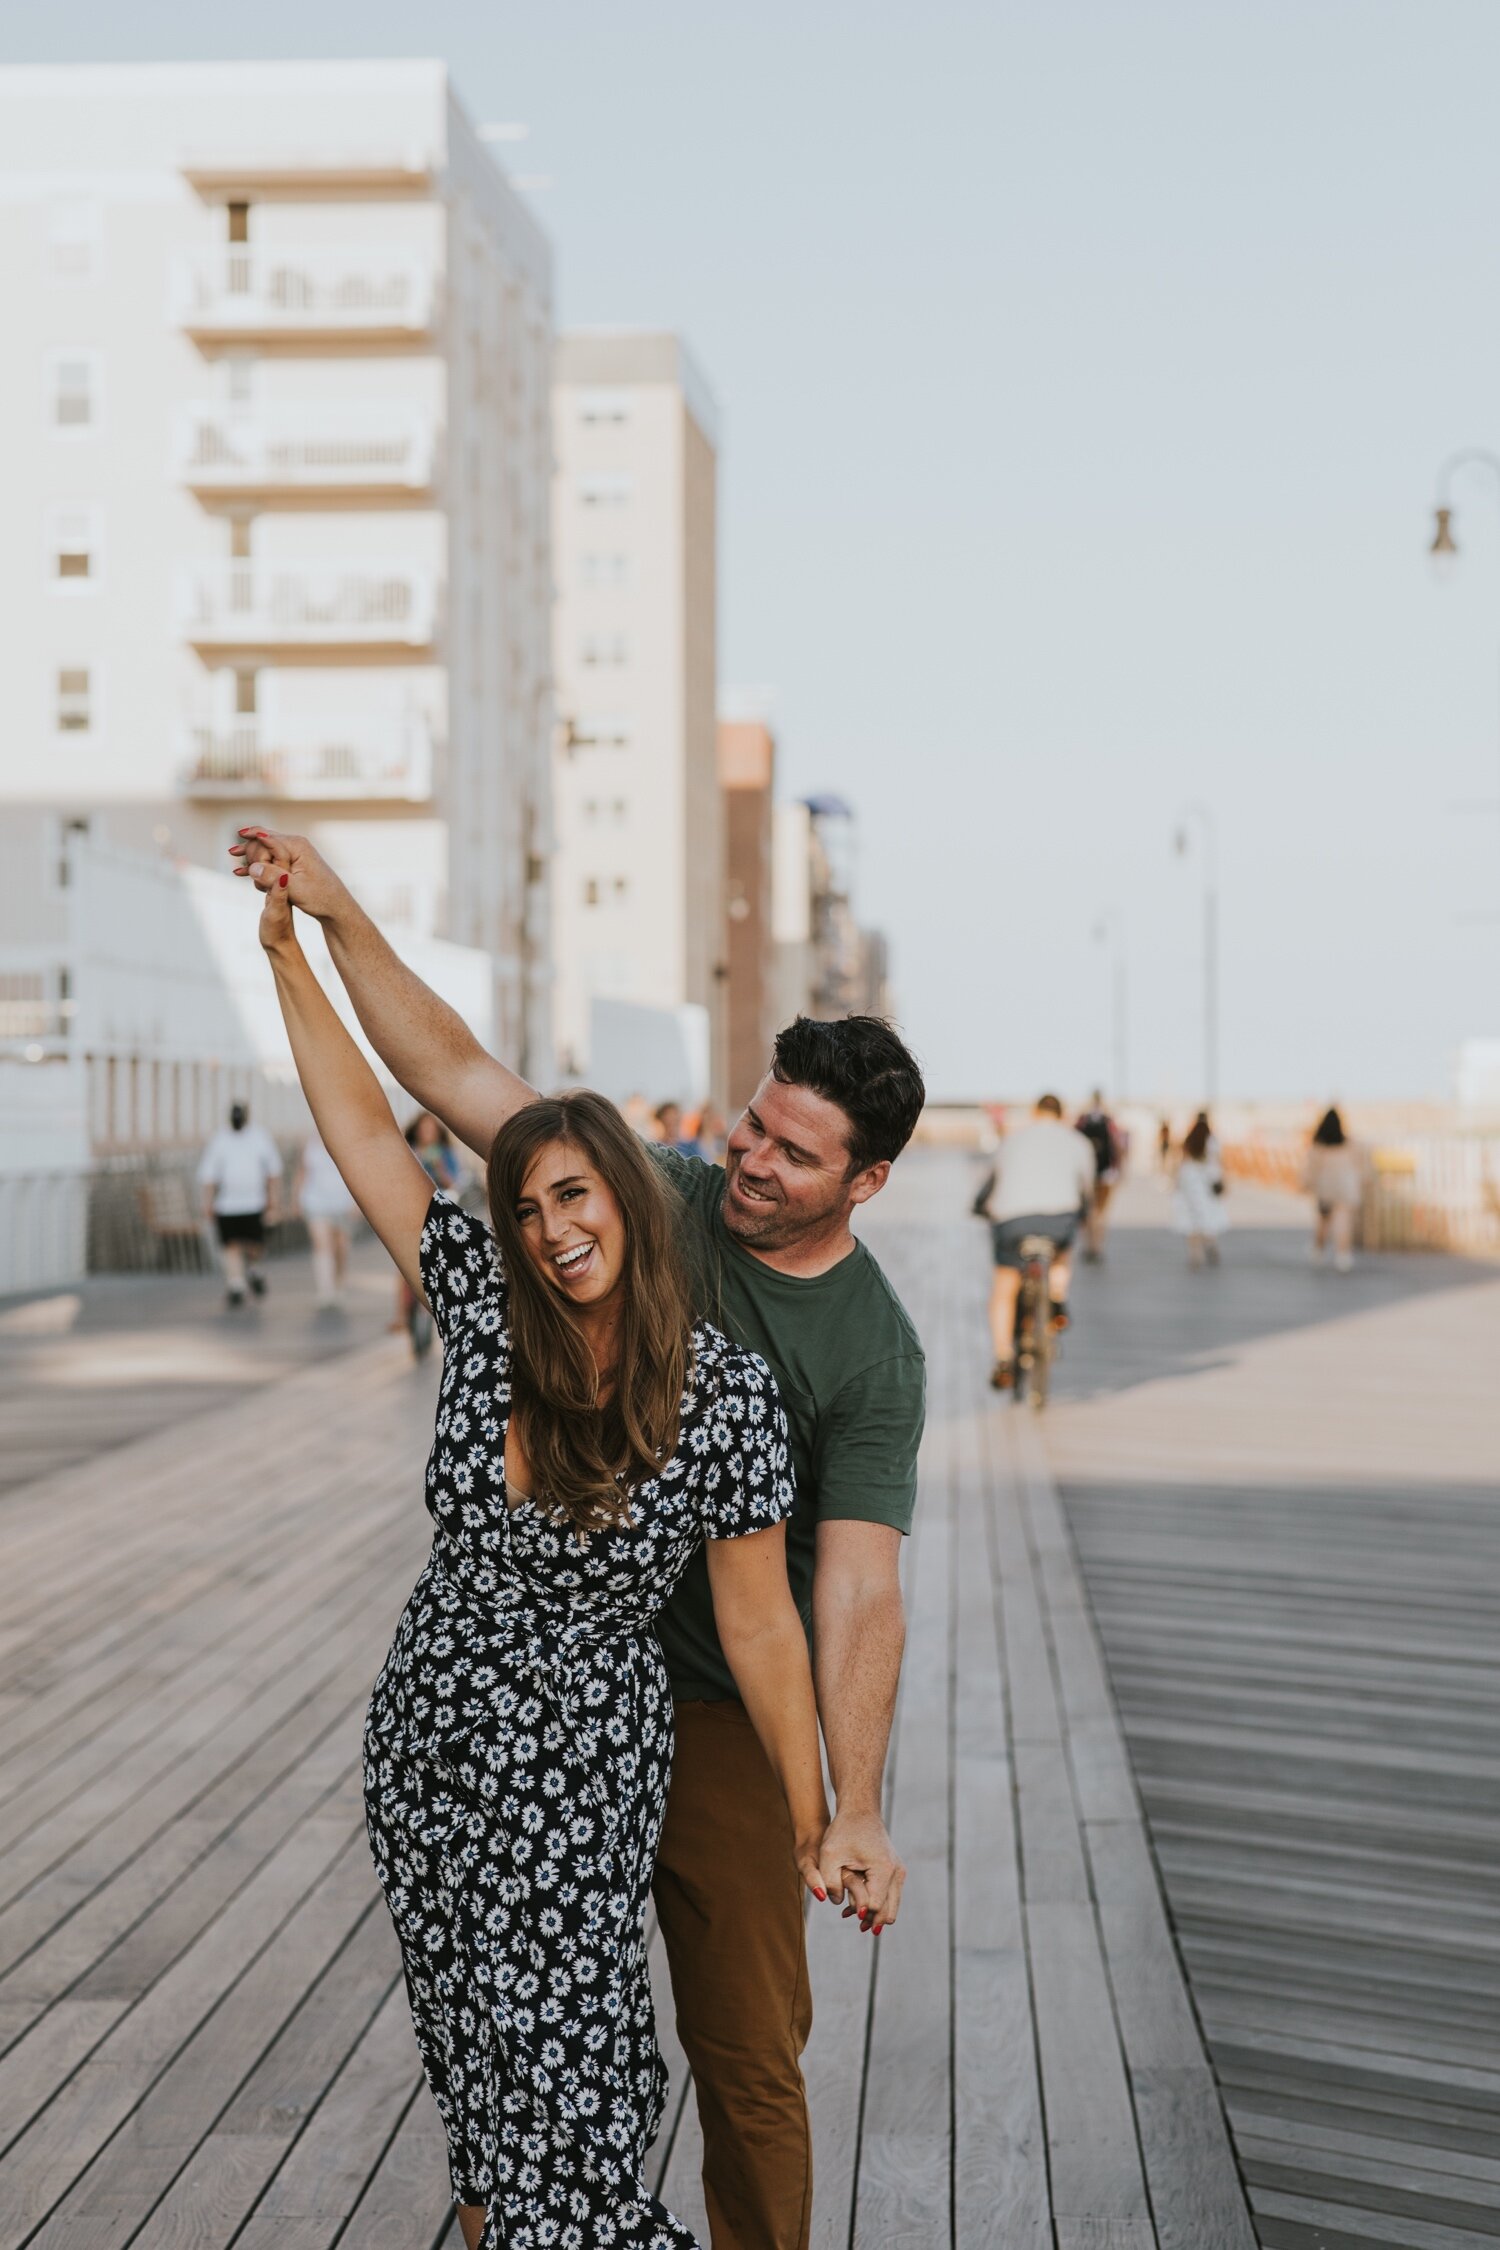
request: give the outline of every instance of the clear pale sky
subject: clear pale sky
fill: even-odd
[[[0,51],[9,62],[442,54],[476,120],[526,120],[530,138],[498,153],[524,175],[556,248],[561,321],[673,326],[687,335],[722,404],[722,678],[773,688],[786,790],[840,789],[861,808],[863,909],[891,933],[901,1014],[940,1094],[1084,1085],[1108,1066],[1106,948],[1090,939],[1100,909],[1123,906],[1129,942],[1132,1091],[1198,1094],[1198,875],[1169,851],[1182,802],[1203,798],[1217,814],[1224,937],[1224,1081],[1230,1093],[1444,1094],[1460,1038],[1500,1032],[1500,811],[1452,808],[1500,792],[1500,495],[1460,484],[1456,582],[1435,589],[1425,559],[1436,466],[1454,448],[1500,442],[1500,8],[1489,0],[760,0],[742,8],[700,0],[264,1],[237,11],[174,0],[76,0],[50,11],[0,0]]]

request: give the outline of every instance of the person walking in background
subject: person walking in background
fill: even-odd
[[[1165,1116],[1159,1118],[1157,1141],[1158,1170],[1163,1174],[1170,1173],[1171,1163],[1172,1137],[1170,1120]]]
[[[989,1308],[993,1353],[992,1388],[1011,1389],[1015,1379],[1015,1319],[1021,1281],[1021,1243],[1031,1235],[1052,1241],[1055,1252],[1049,1271],[1053,1329],[1059,1333],[1068,1326],[1069,1249],[1095,1189],[1095,1153],[1090,1141],[1063,1121],[1060,1099],[1048,1093],[1039,1099],[1029,1123],[1001,1139],[989,1174],[974,1201],[974,1213],[991,1221],[994,1267]]]
[[[1348,1273],[1353,1263],[1352,1249],[1355,1220],[1362,1201],[1363,1169],[1359,1147],[1348,1138],[1339,1110],[1330,1106],[1314,1131],[1304,1166],[1304,1184],[1316,1205],[1315,1231],[1310,1254],[1315,1263],[1322,1261],[1331,1246],[1335,1270]]]
[[[228,1124],[210,1138],[199,1164],[197,1178],[204,1195],[204,1214],[214,1222],[223,1260],[227,1302],[232,1308],[244,1305],[247,1285],[256,1297],[264,1296],[266,1283],[262,1268],[266,1226],[276,1224],[283,1163],[275,1142],[265,1129],[250,1122],[247,1105],[238,1101],[231,1106]]]
[[[1075,1128],[1090,1144],[1094,1152],[1096,1171],[1093,1191],[1085,1211],[1083,1256],[1087,1263],[1099,1263],[1103,1258],[1105,1231],[1105,1215],[1115,1186],[1119,1181],[1124,1152],[1124,1135],[1105,1107],[1102,1091],[1095,1089],[1089,1107],[1077,1118]]]
[[[728,1125],[723,1112],[710,1102],[704,1104],[693,1123],[687,1151],[708,1164],[720,1164],[724,1161],[727,1143]]]
[[[465,1181],[464,1167],[445,1125],[430,1110],[420,1110],[405,1129],[404,1139],[435,1187],[456,1196]],[[427,1309],[398,1266],[396,1290],[396,1314],[390,1325],[391,1332],[408,1331],[418,1359],[424,1357],[436,1331]]]
[[[1177,1169],[1174,1222],[1178,1231],[1188,1237],[1188,1260],[1190,1268],[1219,1263],[1218,1238],[1226,1228],[1225,1183],[1219,1148],[1206,1110],[1199,1112],[1183,1141]]]
[[[316,1306],[319,1311],[339,1311],[347,1272],[353,1223],[358,1210],[335,1164],[315,1132],[303,1146],[294,1193],[294,1209],[306,1221],[312,1252]]]

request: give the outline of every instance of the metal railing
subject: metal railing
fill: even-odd
[[[1443,1135],[1419,1135],[1370,1148],[1364,1178],[1359,1225],[1360,1240],[1366,1249],[1431,1249],[1476,1256],[1500,1256],[1500,1135],[1455,1133]],[[1306,1141],[1282,1137],[1225,1144],[1225,1168],[1234,1176],[1289,1193],[1305,1195]]]
[[[183,628],[190,641],[220,645],[308,645],[352,643],[422,647],[433,641],[437,618],[437,583],[431,575],[398,563],[296,565],[245,560],[191,566],[181,575],[180,599]]]
[[[178,323],[196,333],[426,332],[434,322],[437,278],[429,260],[368,245],[324,246],[230,245],[180,261],[174,273],[173,310]]]
[[[433,742],[428,720],[418,715],[379,715],[363,719],[275,721],[252,715],[222,723],[196,723],[185,731],[183,760],[188,794],[201,797],[242,794],[247,790],[285,798],[333,798],[425,801],[432,792]]]
[[[89,1170],[0,1173],[0,1296],[62,1286],[95,1273],[213,1273],[220,1262],[212,1224],[204,1215],[195,1150],[103,1156]],[[306,1248],[306,1227],[300,1219],[286,1218],[267,1232],[267,1251],[274,1256]],[[282,1149],[287,1181],[296,1175],[297,1143],[287,1143]]]
[[[353,403],[335,408],[297,405],[260,409],[242,418],[218,406],[194,405],[185,409],[177,429],[177,473],[194,488],[211,490],[398,487],[420,492],[432,482],[436,450],[431,418],[415,410]]]

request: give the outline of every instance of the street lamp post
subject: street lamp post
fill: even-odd
[[[1496,498],[1500,501],[1500,454],[1484,447],[1463,448],[1443,462],[1438,472],[1434,513],[1434,530],[1428,551],[1437,572],[1445,578],[1457,562],[1460,552],[1453,528],[1455,511],[1452,494],[1455,477],[1467,471],[1482,471]],[[1489,799],[1473,809],[1495,810],[1500,800]]]
[[[1219,1087],[1219,1018],[1218,915],[1216,825],[1210,807],[1196,799],[1184,805],[1174,837],[1174,850],[1184,858],[1191,848],[1191,824],[1197,824],[1203,869],[1203,983],[1204,1101],[1210,1109],[1217,1102]]]
[[[1112,1057],[1111,1098],[1118,1105],[1126,1099],[1127,1059],[1127,971],[1123,909],[1116,905],[1103,910],[1093,929],[1094,942],[1112,942],[1111,975],[1111,1053]]]

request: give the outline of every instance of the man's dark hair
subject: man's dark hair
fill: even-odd
[[[841,1019],[818,1020],[800,1016],[776,1036],[771,1073],[780,1083],[804,1087],[837,1105],[847,1115],[851,1175],[881,1161],[893,1161],[909,1141],[925,1102],[925,1087],[917,1062],[893,1028],[881,1018],[855,1014]]]
[[[1054,1094],[1046,1093],[1037,1100],[1036,1107],[1038,1112],[1061,1119],[1062,1115],[1062,1104],[1060,1098]]]

